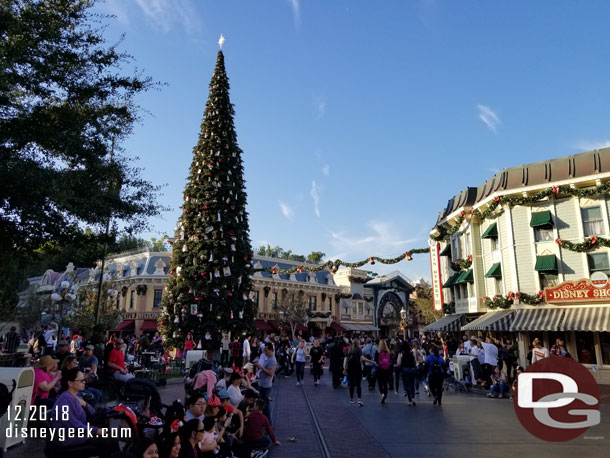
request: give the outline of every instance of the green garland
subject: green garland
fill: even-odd
[[[455,312],[455,303],[453,302],[449,302],[451,303],[443,303],[442,306],[442,310],[444,314],[454,314]]]
[[[539,291],[537,295],[530,295],[526,293],[518,292],[514,293],[508,292],[506,296],[500,295],[494,295],[493,297],[483,296],[481,300],[484,306],[489,309],[509,309],[514,302],[516,300],[529,305],[537,305],[543,302],[544,298],[544,294],[543,291]]]
[[[530,196],[495,196],[493,200],[486,209],[482,211],[478,209],[471,210],[470,215],[482,221],[491,216],[496,216],[495,211],[499,205],[511,207],[527,205],[531,205],[540,201],[552,195],[559,196],[557,195],[579,197],[583,198],[603,194],[610,194],[610,181],[609,181],[598,186],[578,189],[570,187],[569,185],[553,186],[536,193]],[[436,228],[440,235],[434,236],[430,236],[431,239],[438,242],[446,239],[457,231],[465,218],[466,214],[462,211],[455,224],[448,228],[441,226]]]
[[[326,263],[316,266],[298,266],[288,269],[277,269],[274,267],[267,268],[253,269],[254,272],[269,271],[273,274],[285,274],[300,273],[304,271],[311,272],[318,272],[327,269],[334,273],[342,266],[354,268],[358,268],[363,266],[369,262],[372,266],[377,261],[383,264],[394,264],[406,259],[408,261],[412,261],[412,255],[417,254],[429,253],[429,248],[419,248],[410,250],[394,258],[381,258],[376,256],[372,256],[361,261],[350,263],[338,259],[334,261],[327,261]],[[281,263],[281,258],[277,260]]]
[[[601,237],[593,236],[580,243],[576,243],[564,240],[559,238],[554,241],[564,249],[575,252],[587,252],[592,251],[600,247],[610,247],[610,239],[603,238]]]
[[[455,272],[459,272],[463,270],[468,270],[472,265],[472,255],[468,255],[467,259],[459,259],[455,261],[457,262],[450,262],[450,266],[453,271]]]

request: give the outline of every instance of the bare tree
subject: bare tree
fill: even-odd
[[[278,302],[274,307],[274,310],[278,311],[280,324],[282,325],[286,324],[290,326],[293,340],[295,339],[296,328],[298,324],[306,324],[308,320],[308,305],[306,296],[303,290],[296,291],[294,290],[282,289]]]

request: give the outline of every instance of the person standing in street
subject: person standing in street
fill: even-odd
[[[336,337],[334,342],[329,347],[329,354],[330,362],[329,369],[332,374],[332,385],[335,390],[340,387],[342,376],[343,378],[343,365],[344,353],[343,355],[344,343],[340,337]]]
[[[229,338],[229,335],[225,333],[221,341],[221,364],[223,367],[228,365],[229,363],[229,357],[230,347],[229,347],[231,342]]]
[[[533,342],[532,356],[531,363],[533,364],[539,360],[549,357],[549,351],[542,344],[539,338],[535,338]]]
[[[184,355],[183,353],[184,360],[186,360],[188,352],[194,349],[194,341],[192,335],[193,334],[189,331],[187,334],[184,345]]]
[[[306,360],[306,356],[304,346],[304,340],[300,340],[297,347],[293,355],[293,361],[296,367],[297,385],[298,386],[302,385],[302,381],[304,377],[304,369]]]
[[[363,376],[367,378],[369,391],[375,389],[376,373],[375,375],[376,370],[374,365],[370,363],[365,363],[364,372]],[[377,346],[373,342],[371,338],[366,338],[366,345],[362,349],[363,354],[369,361],[373,361],[375,357],[377,350]]]
[[[242,349],[242,356],[243,360],[242,364],[244,365],[250,362],[251,350],[250,343],[249,341],[250,337],[248,334],[244,339]]]
[[[362,370],[362,364],[368,362],[374,365],[375,362],[365,357],[362,353],[359,339],[354,338],[351,347],[347,353],[344,363],[344,372],[348,379],[350,396],[350,404],[354,404],[354,390],[356,390],[358,398],[358,403],[361,408],[364,405],[361,399],[362,393],[361,384],[363,371]]]
[[[11,326],[10,331],[6,334],[3,349],[3,353],[15,353],[20,342],[20,338],[18,333],[16,331],[16,326]]]
[[[242,347],[239,341],[238,336],[235,336],[229,346],[230,352],[230,356],[231,360],[230,362],[234,369],[236,367],[241,367],[241,361]]]
[[[443,384],[445,373],[445,362],[442,356],[439,355],[439,348],[433,344],[430,348],[430,353],[427,357],[425,362],[428,369],[428,379],[431,393],[434,398],[433,405],[437,405],[441,406],[443,390]]]
[[[399,355],[400,362],[400,366],[404,389],[408,398],[408,405],[416,406],[416,404],[414,399],[415,395],[416,362],[416,349],[412,349],[408,341],[405,341],[402,345],[402,349]]]
[[[391,355],[387,343],[384,338],[379,341],[378,351],[375,356],[375,361],[377,364],[376,375],[381,396],[381,404],[385,404],[388,392],[388,384],[389,380],[392,376],[392,368]]]
[[[310,361],[312,369],[312,373],[314,378],[314,386],[317,386],[322,375],[323,369],[324,355],[324,351],[320,345],[320,341],[316,338],[313,343],[313,346],[310,351]]]
[[[270,401],[269,395],[271,391],[273,379],[277,364],[275,356],[273,344],[269,342],[265,344],[264,353],[265,358],[261,357],[261,361],[254,364],[259,370],[257,374],[258,376],[258,389],[260,394],[260,398],[266,402],[263,411],[271,424],[270,409],[269,405]]]

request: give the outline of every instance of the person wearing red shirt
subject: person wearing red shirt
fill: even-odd
[[[194,346],[194,340],[193,340],[191,332],[188,332],[187,335],[184,345],[184,354],[183,356],[185,360],[187,355],[188,351],[193,350]]]
[[[268,419],[262,412],[265,406],[265,402],[259,398],[254,404],[254,408],[247,417],[245,421],[245,426],[244,439],[248,447],[254,450],[266,449],[269,445],[271,441],[276,445],[282,445],[275,437]],[[269,437],[264,436],[265,431]]]
[[[122,339],[117,339],[117,346],[110,352],[107,363],[108,369],[113,375],[115,379],[125,382],[135,377],[134,375],[129,373],[126,369],[125,364],[125,357],[123,353],[120,349],[122,347],[123,341]]]

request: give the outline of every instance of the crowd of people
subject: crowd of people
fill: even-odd
[[[186,379],[186,395],[183,409],[168,410],[165,432],[153,439],[140,438],[130,449],[130,454],[118,455],[118,442],[100,435],[101,428],[89,425],[88,420],[102,400],[102,392],[94,386],[101,376],[120,384],[135,378],[127,366],[134,356],[150,350],[165,358],[170,358],[159,335],[124,338],[111,335],[102,351],[76,334],[70,340],[64,336],[56,340],[50,327],[34,334],[28,343],[35,358],[32,404],[51,408],[60,407],[69,411],[69,422],[55,417],[51,424],[58,429],[73,427],[91,428],[92,438],[75,439],[60,445],[95,450],[102,456],[216,458],[247,456],[262,458],[267,454],[271,444],[281,445],[273,432],[271,412],[271,391],[275,377],[295,377],[297,386],[306,383],[306,368],[308,364],[313,386],[318,387],[327,362],[334,390],[347,384],[350,403],[363,406],[362,383],[370,390],[379,389],[381,403],[385,404],[390,393],[403,394],[408,406],[416,406],[422,387],[425,396],[432,397],[434,406],[442,406],[443,390],[453,386],[457,390],[469,391],[476,386],[488,391],[488,397],[509,397],[523,368],[518,366],[519,348],[511,339],[480,338],[474,335],[452,336],[423,336],[417,339],[387,338],[375,341],[371,336],[308,338],[271,334],[263,339],[253,336],[223,338],[217,356],[220,364],[199,367]],[[571,357],[562,340],[558,339],[549,351],[535,338],[527,356],[528,362],[533,363],[545,357]],[[182,348],[172,354],[172,358],[183,359],[198,346],[189,332]],[[12,328],[4,339],[4,349],[15,349],[22,341]],[[461,368],[455,368],[454,355],[465,357],[456,359]]]

